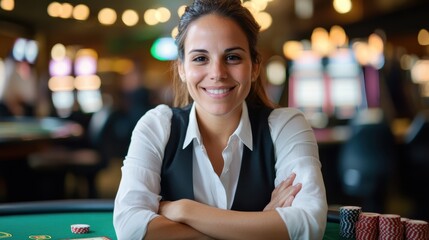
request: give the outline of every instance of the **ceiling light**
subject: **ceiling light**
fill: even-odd
[[[64,3],[61,5],[59,17],[62,18],[66,19],[71,17],[73,13],[73,6],[71,4],[67,3]]]
[[[425,29],[421,29],[418,34],[418,43],[423,46],[429,45],[429,32]]]
[[[164,23],[168,21],[170,19],[171,15],[170,11],[166,8],[165,7],[161,7],[156,10],[157,11],[156,15],[155,15],[158,21],[162,23]]]
[[[59,17],[61,10],[61,4],[57,2],[53,2],[49,4],[47,8],[48,15],[52,17]]]
[[[283,53],[285,56],[286,57],[292,60],[294,60],[298,59],[300,55],[301,55],[304,49],[303,45],[301,42],[297,41],[287,41],[283,46]]]
[[[350,12],[352,8],[352,4],[351,0],[334,0],[333,2],[333,6],[336,11],[341,14],[344,14]]]
[[[171,36],[174,40],[178,34],[178,26],[174,27],[171,33]]]
[[[155,9],[149,9],[145,11],[144,16],[144,20],[146,24],[150,25],[154,25],[158,24],[159,21],[158,20],[156,16],[157,12]]]
[[[179,18],[185,13],[186,9],[187,6],[185,5],[183,5],[179,7],[177,12],[179,17]]]
[[[83,4],[80,4],[76,6],[75,7],[73,10],[73,17],[77,20],[84,20],[88,19],[90,12],[90,11],[89,7]]]
[[[257,11],[264,11],[266,8],[268,4],[267,1],[263,0],[252,0],[250,1],[254,4],[253,5]]]
[[[14,9],[15,5],[15,4],[14,0],[1,0],[0,2],[0,6],[3,10],[8,11],[12,11]]]
[[[129,9],[127,10],[125,10],[122,15],[122,21],[123,21],[125,25],[129,26],[133,26],[137,24],[139,20],[139,17],[137,12],[133,10]]]
[[[267,29],[271,26],[272,22],[272,18],[270,14],[266,12],[259,12],[255,14],[255,17],[257,21],[260,25],[261,27],[260,31],[263,31]]]
[[[100,11],[98,15],[98,19],[101,24],[106,25],[111,25],[115,23],[117,19],[117,15],[115,11],[116,10],[114,10],[110,8],[105,8],[101,10]]]
[[[282,58],[278,57],[273,57],[268,63],[266,68],[267,78],[270,83],[274,85],[281,85],[285,83],[286,79],[286,67],[285,63]]]

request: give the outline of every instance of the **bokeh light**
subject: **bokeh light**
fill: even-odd
[[[333,2],[333,6],[336,11],[341,14],[345,14],[351,11],[352,7],[352,3],[351,0],[334,0]]]
[[[125,10],[122,15],[122,21],[123,21],[125,25],[129,26],[133,26],[137,24],[139,20],[139,16],[137,12],[135,10],[129,9],[127,10]]]
[[[98,19],[101,24],[106,25],[111,25],[115,23],[117,19],[117,16],[116,11],[110,8],[105,8],[101,10],[100,11],[98,15]]]
[[[73,18],[75,18],[77,20],[87,20],[89,16],[90,12],[90,11],[89,7],[83,4],[80,4],[76,6],[75,7],[73,10]]]
[[[0,0],[0,6],[3,10],[7,11],[11,11],[14,10],[15,6],[15,1],[13,0]]]

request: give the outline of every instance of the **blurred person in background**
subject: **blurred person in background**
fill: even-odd
[[[35,113],[35,103],[37,99],[37,88],[36,77],[34,71],[29,63],[17,61],[11,58],[7,58],[5,61],[5,75],[0,94],[0,116],[33,116]]]
[[[127,150],[130,142],[132,131],[138,121],[149,109],[153,108],[153,92],[145,86],[145,83],[137,61],[136,61],[133,68],[127,73],[121,77],[120,82],[119,100],[116,108],[114,111],[112,118],[112,123],[111,136],[116,139],[110,142],[114,145],[113,148],[117,148],[112,155],[121,157],[125,156]]]

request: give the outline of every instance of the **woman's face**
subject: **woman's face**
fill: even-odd
[[[181,79],[186,82],[188,91],[195,102],[198,114],[206,114],[218,116],[227,116],[234,113],[241,114],[241,105],[249,93],[252,79],[256,79],[258,72],[258,66],[252,64],[248,43],[246,36],[240,27],[233,21],[227,18],[212,14],[202,17],[193,22],[189,27],[184,44],[184,61],[179,63],[179,71]]]

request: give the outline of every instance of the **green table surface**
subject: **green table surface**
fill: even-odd
[[[0,239],[6,239],[4,240],[15,239],[71,239],[80,238],[107,237],[111,239],[116,239],[116,235],[113,227],[112,218],[112,212],[85,212],[81,213],[56,213],[42,214],[18,215],[0,216]],[[85,234],[75,234],[71,232],[71,224],[86,224],[90,225],[90,232]],[[43,238],[44,235],[50,236],[46,238]]]
[[[116,235],[113,227],[112,218],[112,212],[75,212],[71,213],[59,213],[37,214],[27,214],[0,216],[0,240],[18,239],[22,240],[27,239],[72,239],[87,238],[92,240],[95,237],[106,237],[110,239],[116,239]],[[328,240],[339,239],[339,223],[328,222],[326,228],[325,235],[323,239]],[[71,232],[71,224],[86,224],[90,225],[90,232],[86,234],[75,234]]]
[[[340,239],[339,232],[339,223],[333,222],[327,222],[327,227],[326,225],[325,233],[323,239],[324,240],[335,240]]]

